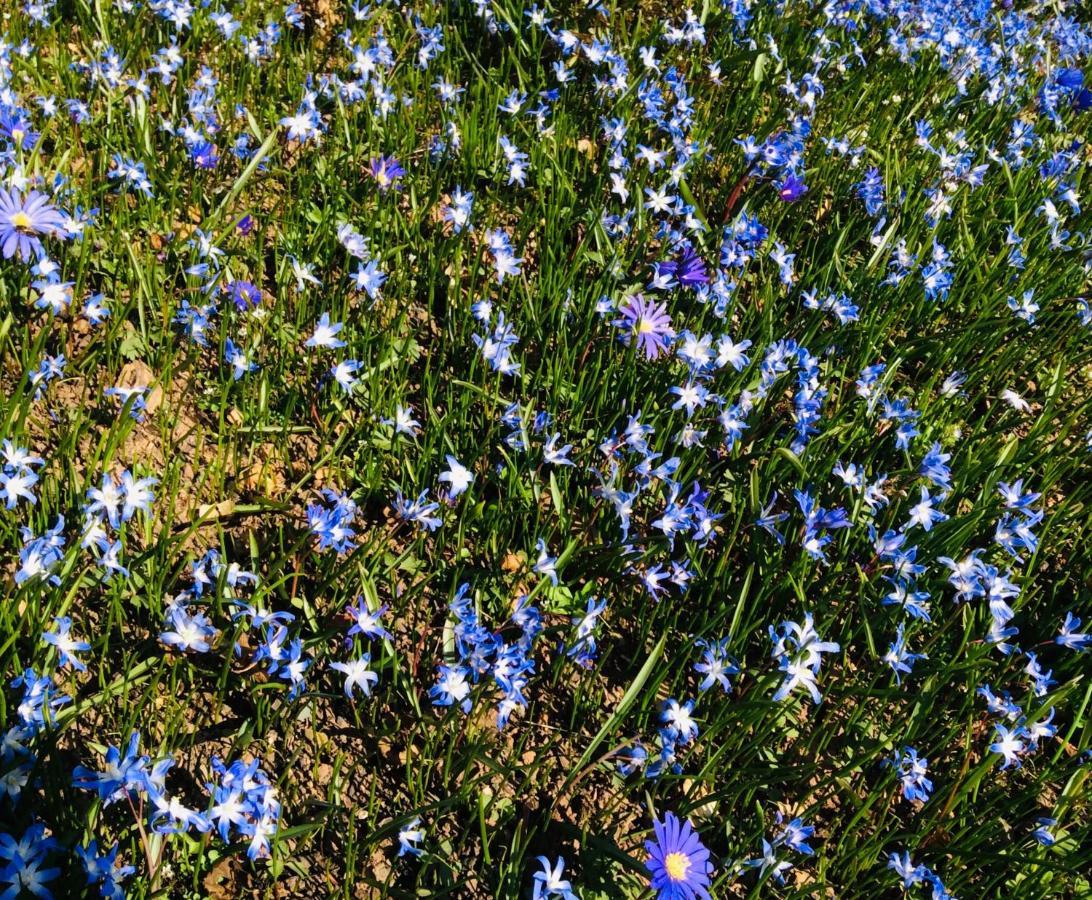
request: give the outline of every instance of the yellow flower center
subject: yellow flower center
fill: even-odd
[[[25,231],[32,231],[32,223],[30,218],[24,211],[19,211],[11,216],[11,224],[17,229]]]
[[[665,868],[669,877],[674,881],[680,881],[684,880],[691,863],[689,857],[682,853],[674,852],[667,855],[665,859]]]
[[[642,317],[638,323],[638,333],[645,334],[654,331],[654,324],[648,319]]]

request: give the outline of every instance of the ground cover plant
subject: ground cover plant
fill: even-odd
[[[0,11],[0,675],[0,898],[47,897],[994,897],[1091,896],[1092,402],[1092,241],[1086,208],[1092,126],[1092,17],[1083,4],[1010,0],[726,0],[689,8],[651,2],[244,2],[240,0],[19,0]]]

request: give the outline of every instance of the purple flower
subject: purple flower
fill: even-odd
[[[686,244],[676,262],[675,275],[682,287],[693,287],[698,285],[707,284],[709,280],[704,261],[697,254],[691,244]]]
[[[27,261],[33,256],[42,256],[44,252],[39,235],[68,236],[63,227],[64,218],[61,212],[52,205],[46,195],[33,190],[24,198],[17,189],[0,190],[0,250],[5,259],[11,259],[17,252],[21,260]]]
[[[1061,69],[1056,72],[1055,79],[1058,86],[1065,91],[1073,92],[1082,89],[1084,77],[1080,69]]]
[[[21,109],[16,109],[7,110],[0,114],[0,134],[17,148],[25,149],[34,146],[37,142],[40,133],[33,130],[31,122]]]
[[[778,188],[778,195],[781,200],[787,203],[792,203],[798,200],[806,193],[808,189],[804,181],[791,173],[786,176],[784,180]]]
[[[651,287],[664,290],[674,287],[676,283],[684,288],[707,284],[709,280],[704,262],[691,245],[686,242],[675,259],[657,263],[653,267],[655,276]]]
[[[671,326],[670,318],[664,306],[655,302],[646,302],[642,295],[636,294],[625,302],[618,310],[623,317],[615,322],[616,327],[623,328],[635,334],[638,348],[644,351],[647,359],[655,359],[665,352],[675,333]]]
[[[241,280],[235,280],[226,285],[225,289],[231,298],[238,311],[245,311],[249,308],[257,307],[261,300],[261,294],[257,287],[249,281]]]
[[[391,188],[398,188],[398,182],[406,173],[396,158],[392,156],[380,156],[371,160],[369,164],[369,172],[376,181],[381,190],[385,192]]]
[[[1056,73],[1055,80],[1057,87],[1071,98],[1072,106],[1078,111],[1083,111],[1092,107],[1092,91],[1084,87],[1084,75],[1080,69],[1061,69]]]
[[[645,841],[645,847],[649,855],[645,865],[651,874],[650,886],[656,893],[658,900],[692,900],[696,898],[710,899],[709,891],[711,866],[709,860],[710,854],[688,821],[680,821],[673,813],[667,812],[662,822],[654,822],[655,841]]]
[[[216,168],[219,160],[218,150],[214,144],[205,140],[201,140],[192,146],[191,151],[191,155],[195,166],[200,169],[211,170]]]

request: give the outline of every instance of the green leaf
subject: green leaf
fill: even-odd
[[[573,781],[588,764],[599,745],[620,725],[651,675],[666,645],[668,635],[664,634],[657,643],[617,706],[614,712],[591,741],[567,777],[558,794],[564,794]]]

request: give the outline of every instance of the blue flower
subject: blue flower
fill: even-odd
[[[1038,827],[1033,832],[1034,839],[1044,846],[1051,846],[1056,843],[1057,839],[1050,829],[1057,825],[1057,819],[1047,817],[1037,818]]]
[[[28,468],[16,468],[10,469],[6,468],[0,472],[0,499],[4,499],[7,510],[14,509],[21,498],[28,500],[32,504],[36,504],[37,500],[36,495],[30,490],[38,481],[38,475]]]
[[[206,653],[211,649],[211,643],[219,633],[204,614],[198,612],[190,614],[182,603],[169,608],[167,619],[167,627],[159,636],[160,641],[179,650]]]
[[[418,845],[425,839],[425,831],[419,827],[421,823],[420,817],[415,817],[400,828],[398,837],[399,843],[399,857],[408,854],[419,857],[423,854],[424,849]]]
[[[913,666],[918,660],[927,658],[925,654],[910,653],[906,647],[904,635],[904,627],[900,624],[897,629],[895,641],[891,644],[883,659],[893,670],[897,684],[901,684],[901,676],[912,672]]]
[[[572,622],[575,628],[575,636],[572,642],[565,650],[566,654],[578,664],[585,668],[589,668],[593,665],[597,655],[596,633],[600,617],[606,609],[606,600],[598,600],[594,597],[589,597],[584,615],[573,618]]]
[[[439,475],[438,480],[449,484],[448,493],[449,499],[453,500],[467,490],[470,485],[475,479],[473,473],[459,462],[457,458],[449,454],[445,456],[448,469]]]
[[[146,790],[149,780],[149,774],[147,768],[150,763],[149,757],[139,754],[140,735],[133,731],[124,754],[117,748],[108,745],[105,757],[106,768],[100,773],[78,764],[73,771],[72,784],[77,788],[96,792],[105,805],[109,805],[131,794]]]
[[[339,554],[345,554],[354,547],[356,534],[353,527],[357,514],[357,506],[351,498],[329,489],[324,489],[323,496],[326,505],[309,504],[307,508],[308,527],[317,540],[318,550],[333,549]]]
[[[659,718],[664,724],[664,730],[669,736],[680,744],[685,745],[697,737],[699,732],[698,725],[691,716],[696,701],[690,700],[680,705],[673,697],[665,702]]]
[[[1078,630],[1081,626],[1081,619],[1076,617],[1070,610],[1067,614],[1059,633],[1055,638],[1055,643],[1059,645],[1070,649],[1081,650],[1092,648],[1092,634],[1082,633]]]
[[[8,864],[0,868],[0,885],[6,884],[10,886],[0,892],[4,900],[13,900],[25,892],[33,896],[49,900],[53,895],[46,884],[57,879],[62,874],[59,867],[42,868],[46,865],[46,854],[56,846],[53,838],[45,838],[36,830],[44,826],[31,826],[19,842],[15,842],[6,834],[0,834],[0,858],[9,858]]]
[[[538,551],[538,557],[533,566],[533,571],[538,574],[548,576],[554,586],[558,585],[559,579],[556,567],[557,558],[549,556],[546,543],[543,539],[539,538],[536,542],[536,547]]]
[[[245,352],[238,348],[231,339],[225,339],[224,361],[233,368],[233,380],[238,381],[246,375],[258,370],[257,364],[249,360]]]
[[[416,499],[408,499],[404,497],[401,491],[397,489],[395,498],[392,503],[392,507],[397,515],[407,522],[416,524],[428,531],[434,531],[440,527],[443,521],[440,517],[432,515],[439,507],[439,503],[427,501],[428,491],[422,491]]]
[[[728,677],[740,673],[740,667],[727,652],[727,646],[730,639],[726,637],[718,641],[711,642],[700,639],[696,642],[699,647],[703,648],[702,660],[694,664],[694,670],[705,677],[699,685],[699,690],[705,691],[711,688],[715,683],[719,683],[725,694],[731,690],[731,683]]]
[[[533,876],[533,885],[532,900],[544,900],[555,897],[565,900],[578,900],[577,895],[572,889],[570,881],[562,878],[565,863],[563,857],[558,857],[556,864],[551,864],[547,857],[539,855],[538,860],[543,868]]]
[[[64,616],[53,619],[56,631],[43,633],[43,641],[57,648],[60,655],[60,667],[71,664],[77,671],[86,671],[86,665],[75,657],[74,653],[89,650],[91,645],[87,642],[75,639],[70,635],[72,621],[70,617]]]
[[[212,824],[205,815],[184,805],[178,797],[169,796],[161,790],[148,791],[152,807],[149,824],[154,832],[165,835],[186,833],[193,829],[201,834],[212,830]]]
[[[382,617],[389,607],[385,605],[380,606],[376,611],[371,611],[363,597],[357,597],[354,605],[347,606],[345,612],[353,623],[347,633],[348,638],[358,633],[368,640],[391,640],[391,634],[379,623]]]
[[[444,206],[442,212],[444,219],[452,224],[452,228],[455,234],[461,233],[465,229],[472,230],[471,220],[474,196],[472,192],[464,192],[458,185],[451,193],[450,203]]]
[[[287,657],[283,663],[277,665],[277,674],[279,678],[288,682],[290,687],[287,695],[288,699],[293,700],[299,697],[306,687],[304,677],[312,662],[310,659],[304,658],[302,642],[298,637],[290,642]]]
[[[100,896],[109,900],[124,900],[125,894],[120,882],[137,872],[135,867],[130,865],[117,865],[117,858],[120,849],[117,844],[100,855],[97,840],[92,840],[87,846],[77,846],[76,852],[85,871],[88,885],[98,885]]]
[[[336,337],[344,327],[342,323],[331,323],[329,313],[323,312],[311,337],[305,341],[304,346],[308,348],[325,347],[336,349],[346,346],[345,342]]]
[[[365,696],[370,696],[372,685],[378,681],[378,674],[369,668],[371,657],[369,653],[364,653],[358,658],[347,663],[337,662],[330,663],[331,668],[345,675],[344,691],[347,697],[352,701],[354,687],[359,687]]]
[[[888,859],[887,868],[894,870],[902,878],[903,888],[910,887],[923,881],[930,873],[926,867],[914,864],[911,860],[908,852],[904,850],[901,856],[897,853],[891,853]]]
[[[923,802],[928,802],[932,789],[932,781],[926,777],[928,760],[920,757],[914,747],[905,747],[888,763],[896,768],[901,784],[904,798],[909,801],[919,800]]]
[[[52,676],[48,674],[38,676],[34,669],[28,668],[10,682],[12,687],[23,687],[23,694],[15,711],[17,723],[32,736],[53,727],[57,711],[71,702],[71,697],[57,692]]]
[[[453,666],[440,665],[438,672],[438,683],[428,690],[434,706],[446,707],[458,703],[464,713],[469,713],[472,706],[472,701],[470,697],[470,685],[467,679],[468,670],[462,666]]]
[[[816,681],[821,665],[821,654],[837,652],[841,649],[837,643],[822,641],[814,628],[812,613],[806,613],[803,623],[784,622],[776,629],[770,625],[769,633],[774,645],[772,655],[779,663],[779,669],[785,673],[784,680],[772,699],[779,701],[786,699],[797,686],[805,686],[816,705],[822,701]]]
[[[54,527],[40,536],[35,536],[26,526],[21,530],[23,545],[19,552],[19,567],[16,571],[14,579],[16,584],[20,585],[32,579],[42,579],[59,586],[60,580],[54,571],[62,561],[65,541],[63,534],[64,522],[63,517],[58,516]]]
[[[1004,762],[1001,768],[1006,770],[1010,765],[1021,766],[1020,756],[1028,749],[1023,739],[1027,734],[1027,730],[1020,725],[1010,729],[997,722],[994,726],[996,739],[988,748],[993,752],[1003,756]]]
[[[374,300],[378,298],[380,289],[388,276],[379,269],[379,265],[376,260],[370,259],[362,266],[358,266],[356,270],[351,277],[355,289],[366,293],[370,299]]]

